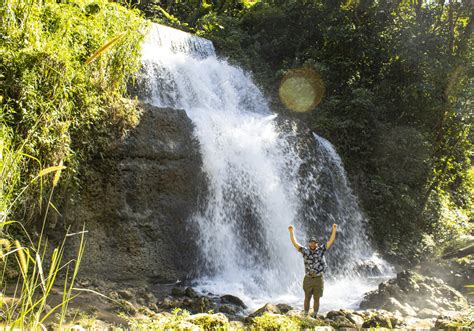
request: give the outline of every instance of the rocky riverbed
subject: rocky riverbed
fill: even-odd
[[[187,287],[176,284],[163,285],[159,289],[145,285],[117,289],[119,284],[107,282],[82,280],[78,285],[84,292],[71,304],[70,325],[79,329],[123,327],[134,329],[165,329],[202,330],[219,328],[228,330],[285,329],[341,330],[378,328],[399,329],[472,329],[474,325],[474,310],[466,297],[440,279],[432,277],[426,277],[411,271],[402,271],[394,278],[380,284],[378,289],[367,293],[362,301],[359,310],[342,309],[329,311],[315,316],[306,316],[303,311],[284,303],[268,303],[254,311],[250,311],[242,300],[232,295],[200,294],[191,287]],[[54,320],[50,319],[48,327],[54,329]],[[59,299],[60,290],[56,292]]]

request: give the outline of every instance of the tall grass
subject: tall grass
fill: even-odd
[[[39,329],[52,314],[59,314],[59,324],[64,323],[69,302],[76,296],[74,285],[84,251],[84,230],[78,233],[67,232],[64,240],[55,247],[51,247],[44,232],[50,212],[57,212],[53,201],[60,200],[65,189],[77,179],[81,162],[106,148],[108,141],[119,136],[137,121],[136,102],[126,99],[127,82],[140,67],[139,55],[140,43],[146,31],[147,24],[138,11],[106,0],[41,0],[1,0],[0,11],[0,264],[2,268],[0,272],[0,309],[7,326],[25,329]],[[75,260],[63,261],[66,239],[73,235],[81,237]],[[47,302],[53,288],[60,284],[64,287],[62,301],[50,309]],[[6,299],[7,284],[16,271],[17,276],[11,301]],[[30,233],[32,221],[39,225],[39,234],[31,238]]]
[[[60,245],[53,249],[52,253],[48,255],[48,245],[41,235],[34,243],[22,223],[11,219],[13,207],[20,196],[26,191],[27,187],[18,190],[20,170],[22,163],[31,158],[22,152],[22,147],[14,148],[11,141],[11,132],[4,124],[0,128],[0,190],[0,211],[1,247],[0,257],[3,267],[0,276],[0,285],[2,289],[0,300],[0,308],[4,316],[4,322],[8,327],[26,329],[39,329],[45,320],[54,312],[60,311],[60,326],[63,322],[68,302],[78,295],[72,293],[73,286],[80,264],[84,250],[84,231],[80,232],[81,238],[79,248],[76,259],[64,263],[62,259],[64,252],[66,239],[69,235],[68,232]],[[65,289],[61,302],[50,310],[46,312],[46,303],[57,280],[58,276],[64,270],[66,274],[63,285]],[[51,203],[52,192],[59,182],[60,174],[64,167],[60,165],[43,169],[32,181],[41,180],[49,174],[54,173],[52,181],[50,198],[47,204]],[[9,284],[6,276],[7,268],[9,272],[16,270],[19,275],[14,293],[9,301],[5,301]],[[26,239],[26,243],[20,244],[20,240],[10,235],[5,231],[8,227],[16,224],[23,232],[21,237]],[[71,268],[73,270],[71,277],[66,276]],[[43,226],[47,220],[46,215],[43,221]],[[9,263],[12,258],[14,259],[13,263]]]

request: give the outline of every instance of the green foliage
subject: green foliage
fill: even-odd
[[[316,327],[324,326],[328,326],[328,322],[312,318],[308,316],[298,315],[291,316],[276,314],[265,312],[263,315],[253,318],[252,323],[249,328],[252,330],[291,330],[308,329],[312,329]]]
[[[136,330],[169,330],[173,329],[186,330],[229,330],[229,323],[226,317],[220,313],[216,314],[212,313],[191,315],[187,310],[183,310],[179,308],[175,308],[171,313],[160,313],[151,317],[135,318],[124,315],[121,316],[127,319],[131,329]]]
[[[62,172],[66,186],[77,173],[79,163],[104,149],[109,139],[119,136],[137,121],[136,102],[123,98],[128,80],[139,68],[140,42],[144,35],[146,24],[138,12],[104,0],[92,1],[81,0],[64,2],[50,0],[38,2],[22,0],[4,0],[0,9],[0,222],[1,267],[0,282],[2,288],[0,303],[3,319],[7,326],[25,329],[40,329],[47,316],[59,313],[59,328],[64,321],[68,304],[77,294],[72,293],[84,249],[84,231],[82,231],[76,259],[72,261],[63,261],[65,240],[56,247],[50,247],[42,234],[50,209],[56,209],[53,203],[55,190],[61,192],[58,182]],[[47,301],[60,276],[64,295],[59,303],[47,310]],[[37,222],[39,235],[32,239],[26,227],[30,217],[42,215],[42,222]],[[5,299],[9,283],[15,277],[18,282],[13,298]],[[118,39],[104,47],[105,42],[118,35]],[[88,65],[84,64],[93,54],[95,60]],[[66,237],[74,235],[67,232]]]
[[[119,135],[136,120],[137,115],[134,102],[123,99],[127,83],[140,64],[139,58],[140,42],[144,35],[146,24],[138,12],[104,0],[93,1],[81,0],[64,2],[48,1],[30,3],[24,0],[6,0],[0,9],[2,20],[0,28],[0,122],[10,136],[7,144],[21,148],[21,152],[32,157],[22,164],[21,178],[24,186],[43,167],[63,161],[68,167],[66,179],[75,176],[80,161],[101,150],[110,136]],[[122,38],[91,64],[85,65],[85,61],[107,41],[121,33]],[[30,190],[31,196],[37,196],[37,192]],[[5,183],[11,189],[12,185]]]
[[[298,324],[292,319],[284,315],[268,313],[266,312],[262,315],[254,318],[252,324],[252,329],[257,330],[287,330],[298,329]]]

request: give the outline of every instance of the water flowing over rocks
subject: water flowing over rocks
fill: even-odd
[[[187,221],[192,213],[196,210],[201,190],[206,187],[201,170],[202,162],[197,141],[192,137],[193,125],[184,111],[167,108],[159,108],[146,104],[141,104],[142,111],[139,123],[123,141],[117,141],[105,155],[98,156],[86,166],[80,195],[69,201],[63,209],[65,227],[71,224],[75,230],[81,229],[84,222],[87,233],[86,253],[81,264],[81,277],[97,278],[127,282],[132,282],[137,286],[142,282],[170,282],[192,278],[197,262],[197,251],[193,228]],[[72,253],[76,251],[73,247],[67,251]]]

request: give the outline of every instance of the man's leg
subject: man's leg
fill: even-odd
[[[322,297],[323,293],[324,285],[322,275],[321,276],[316,278],[316,283],[314,287],[313,288],[312,295],[314,299],[314,303],[313,316],[317,318],[317,313],[319,312],[320,302],[320,297]]]
[[[305,296],[304,301],[304,308],[305,314],[308,314],[310,306],[310,302],[312,294],[312,289],[309,283],[307,282],[310,280],[305,275],[303,283],[303,288]]]
[[[313,317],[317,318],[317,314],[319,310],[320,303],[320,299],[319,292],[315,289],[312,294],[313,294],[314,303],[313,306]]]

